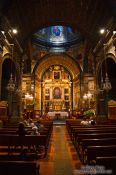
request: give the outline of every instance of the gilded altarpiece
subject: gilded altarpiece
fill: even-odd
[[[69,111],[69,110],[71,107],[71,99],[72,101],[71,92],[71,77],[68,71],[63,68],[62,66],[57,65],[55,66],[51,66],[44,74],[42,84],[43,82],[42,91],[42,107],[43,107],[42,111],[44,111],[46,113],[50,111]]]

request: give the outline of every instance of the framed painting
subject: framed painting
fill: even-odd
[[[69,100],[69,96],[65,95],[65,99],[64,97],[65,100]]]
[[[54,79],[56,80],[60,79],[60,72],[59,71],[55,71],[54,74]]]
[[[45,96],[45,100],[50,100],[50,96],[46,95],[48,96]]]
[[[69,89],[67,88],[64,89],[64,94],[68,94],[69,93]]]
[[[90,90],[94,90],[95,86],[94,88],[95,84],[94,86],[94,81],[89,81],[88,84],[88,89]]]
[[[50,93],[50,89],[46,88],[45,91],[46,94],[49,94]]]
[[[61,91],[59,87],[55,87],[53,91],[53,98],[56,99],[61,99]]]

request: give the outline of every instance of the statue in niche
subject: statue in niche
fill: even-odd
[[[53,98],[56,99],[60,99],[61,97],[61,91],[59,87],[55,87],[53,91]]]

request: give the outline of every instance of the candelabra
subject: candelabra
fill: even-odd
[[[85,101],[85,106],[87,101],[88,101],[86,108],[88,106],[89,109],[90,107],[90,102],[92,95],[89,91],[87,94],[84,94],[83,98]]]
[[[7,86],[7,90],[10,92],[13,92],[15,89],[15,84],[13,80],[12,74],[11,73],[10,78]]]

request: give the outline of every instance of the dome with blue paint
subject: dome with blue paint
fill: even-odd
[[[34,34],[33,38],[33,42],[34,42],[40,45],[47,46],[59,47],[62,46],[70,46],[75,44],[79,44],[82,40],[81,34],[79,32],[75,31],[70,27],[66,26],[52,26],[44,28],[43,28],[39,30]]]

